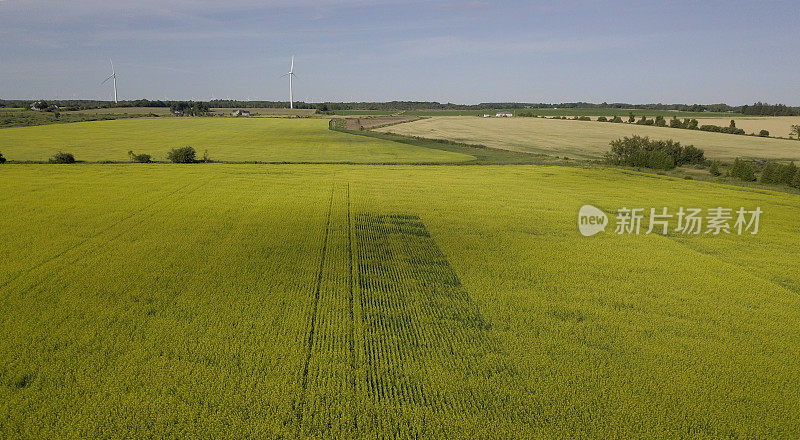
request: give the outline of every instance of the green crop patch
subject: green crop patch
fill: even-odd
[[[514,372],[492,336],[490,325],[483,317],[446,258],[419,217],[415,215],[390,215],[358,214],[355,219],[359,300],[363,341],[365,388],[371,405],[399,408],[404,413],[438,416],[456,411],[462,414],[470,414],[488,406],[499,409],[499,401],[504,399],[503,393],[489,394],[489,388],[475,387],[475,379],[495,390],[509,389],[499,383],[513,380]],[[429,435],[438,428],[427,425],[412,424],[401,418],[384,420],[393,430],[403,432],[413,437]],[[449,377],[448,381],[430,380],[435,377]]]
[[[307,324],[306,355],[300,378],[300,391],[293,404],[295,433],[302,437],[350,437],[363,430],[418,437],[441,431],[442,427],[433,421],[453,412],[477,413],[480,408],[495,407],[499,410],[503,393],[488,394],[489,388],[514,379],[513,370],[491,334],[491,326],[485,321],[455,272],[419,217],[414,215],[352,214],[349,185],[336,184],[331,191],[320,248],[318,273],[314,285],[310,317]],[[434,381],[434,377],[450,377],[452,381]],[[432,423],[416,424],[420,416]],[[494,389],[509,389],[507,385]]]
[[[799,438],[800,323],[797,239],[800,227],[797,195],[596,168],[521,166],[200,165],[130,164],[73,166],[31,165],[0,166],[0,379],[0,438],[387,438]],[[613,210],[622,207],[714,208],[721,201],[727,207],[763,210],[759,234],[637,235],[614,233]],[[583,237],[577,221],[583,204],[591,204],[610,216],[607,231]]]
[[[72,153],[77,161],[96,162],[130,162],[129,151],[151,155],[153,161],[167,161],[167,152],[174,148],[191,146],[197,151],[197,160],[208,154],[209,160],[216,162],[386,163],[459,162],[473,160],[472,156],[332,131],[327,120],[320,119],[230,118],[158,118],[154,119],[131,119],[6,128],[0,132],[0,151],[10,161],[46,161],[59,151]]]

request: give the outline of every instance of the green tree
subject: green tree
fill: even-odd
[[[717,161],[713,161],[710,166],[709,169],[709,173],[714,176],[717,177],[721,175],[722,174],[720,170],[719,169],[719,165]]]
[[[1,154],[3,153],[0,153],[0,164],[2,164],[6,162],[6,158]]]
[[[628,123],[634,123],[635,121],[635,115],[632,113],[630,113],[629,116]]]
[[[798,137],[798,140],[800,140],[800,125],[792,125],[790,133],[790,137],[793,135]]]
[[[768,162],[761,173],[760,182],[766,184],[771,184],[776,183],[777,169],[777,165],[773,162]]]
[[[151,155],[145,154],[136,154],[132,151],[129,151],[128,154],[131,159],[132,162],[137,163],[147,163],[151,162]]]
[[[751,182],[756,180],[755,172],[751,164],[736,157],[734,164],[729,172],[729,176],[743,181]]]
[[[52,156],[49,160],[50,163],[59,164],[71,164],[77,162],[73,154],[64,152],[59,152]]]
[[[670,140],[651,140],[649,137],[633,136],[615,140],[610,143],[611,149],[606,155],[606,159],[610,164],[659,169],[670,169],[687,164],[700,163],[705,160],[703,150],[695,148],[692,144],[682,148],[681,143]]]
[[[196,162],[196,152],[194,148],[190,146],[184,146],[186,147],[175,148],[171,149],[167,154],[167,159],[174,163],[192,163]]]
[[[775,179],[775,183],[787,185],[791,185],[798,171],[798,167],[793,162],[789,162],[791,163],[780,166],[777,171]]]
[[[762,130],[764,129],[760,130],[759,135],[761,137],[769,137],[770,133],[768,130]]]

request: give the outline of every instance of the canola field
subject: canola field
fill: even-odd
[[[800,438],[800,313],[799,196],[614,170],[535,166],[165,165],[0,166],[0,395],[0,438],[499,438]],[[609,213],[622,207],[761,207],[763,214],[758,235],[616,235],[612,228],[591,238],[578,234],[577,213],[582,204],[592,204]]]
[[[800,160],[800,143],[796,140],[763,138],[758,137],[629,124],[605,123],[593,121],[559,120],[536,118],[519,118],[435,117],[376,129],[376,131],[434,139],[444,139],[471,144],[481,144],[490,147],[522,152],[562,156],[583,159],[599,159],[610,149],[609,142],[627,136],[638,135],[658,139],[670,139],[703,149],[706,157],[715,160],[732,160],[737,157],[782,160]],[[773,129],[772,134],[776,136],[788,136],[788,130],[784,133]],[[700,124],[712,123],[711,120],[699,119]],[[748,130],[753,128],[743,121],[744,125]],[[727,127],[729,118],[722,124]]]
[[[0,129],[0,151],[9,161],[45,161],[59,151],[71,152],[78,161],[98,162],[102,161],[129,162],[128,151],[152,155],[154,161],[166,161],[166,152],[173,148],[191,145],[201,158],[206,150],[211,160],[226,162],[342,162],[365,163],[409,163],[454,162],[473,160],[472,156],[419,147],[371,138],[335,132],[328,129],[328,120],[318,119],[243,118],[156,118],[111,120]]]

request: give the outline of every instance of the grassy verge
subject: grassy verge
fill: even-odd
[[[329,127],[333,130],[353,135],[368,137],[410,145],[456,153],[468,154],[476,158],[472,161],[453,163],[448,165],[502,165],[511,164],[572,165],[586,163],[543,154],[523,153],[493,148],[478,144],[469,144],[440,139],[431,139],[419,137],[376,132],[367,130],[361,131],[347,130],[344,119],[333,119]]]

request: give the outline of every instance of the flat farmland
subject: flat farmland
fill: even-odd
[[[800,434],[800,309],[798,196],[607,169],[528,166],[169,165],[17,165],[0,167],[0,371],[0,438],[139,438],[144,437],[333,438],[797,438]],[[602,234],[589,238],[578,235],[575,215],[582,204],[591,203],[608,212],[623,207],[707,207],[710,200],[764,210],[759,235],[679,236]]]
[[[609,149],[609,142],[622,137],[634,135],[647,136],[656,139],[673,139],[685,145],[692,144],[705,150],[706,157],[713,159],[730,160],[736,157],[793,160],[800,160],[800,141],[772,139],[660,127],[604,123],[593,121],[556,120],[537,118],[435,117],[377,129],[376,131],[428,138],[443,139],[472,144],[482,144],[490,147],[522,152],[537,153],[587,159],[598,159]]]
[[[79,161],[129,161],[127,151],[149,154],[157,161],[165,161],[168,149],[188,145],[193,146],[201,157],[206,150],[212,160],[239,162],[333,162],[382,163],[453,162],[472,160],[471,156],[331,131],[326,120],[318,119],[244,118],[145,118],[87,122],[0,129],[0,151],[10,161],[45,161],[58,151],[72,152]]]

